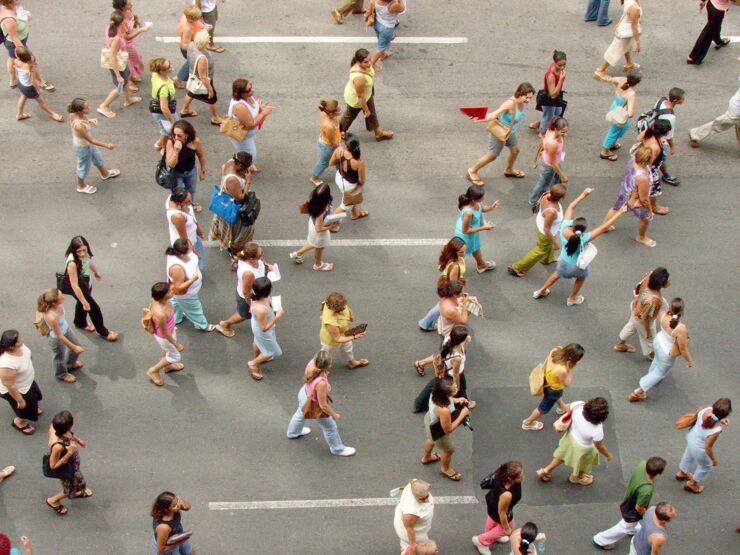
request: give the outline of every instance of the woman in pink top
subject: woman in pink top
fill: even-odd
[[[101,105],[97,108],[97,112],[107,118],[114,118],[117,114],[111,110],[110,106],[122,93],[124,97],[124,107],[128,107],[136,103],[141,102],[142,98],[138,96],[130,96],[127,86],[130,75],[128,63],[122,70],[117,64],[118,53],[128,51],[128,42],[125,35],[126,27],[124,22],[125,16],[123,12],[115,9],[111,15],[105,30],[105,43],[110,52],[108,63],[110,67],[109,70],[114,88],[108,94]]]
[[[129,59],[130,81],[128,87],[131,92],[138,92],[139,89],[137,85],[141,80],[142,73],[145,66],[134,40],[137,37],[141,34],[148,31],[148,27],[142,23],[132,10],[133,6],[131,0],[113,0],[112,5],[114,10],[118,10],[124,13],[124,32],[126,41],[125,45],[125,49],[129,54]]]
[[[700,65],[707,53],[712,42],[714,42],[717,50],[730,44],[730,38],[721,38],[721,27],[726,12],[729,8],[729,0],[699,0],[699,12],[706,7],[707,11],[707,22],[696,41],[692,50],[687,58],[687,64]]]
[[[173,293],[169,284],[165,282],[158,282],[153,285],[151,291],[152,300],[149,306],[152,325],[154,329],[153,337],[163,350],[163,355],[157,364],[147,371],[147,376],[157,386],[165,385],[160,373],[162,369],[166,373],[183,369],[184,365],[180,362],[181,358],[180,352],[184,349],[183,345],[177,342],[176,337],[175,309],[172,301]]]
[[[551,119],[543,140],[542,159],[540,165],[540,176],[531,193],[528,202],[535,212],[539,198],[555,184],[568,182],[568,178],[560,166],[565,156],[564,141],[569,129],[567,119],[556,116]]]

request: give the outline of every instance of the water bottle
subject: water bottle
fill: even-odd
[[[389,496],[392,498],[400,498],[402,494],[402,492],[404,488],[402,487],[398,487],[391,490],[390,489]]]

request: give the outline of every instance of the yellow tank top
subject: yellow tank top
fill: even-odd
[[[456,264],[459,265],[459,278],[463,278],[466,271],[466,266],[464,260],[460,261],[453,261],[447,264],[442,273],[443,276],[448,277],[452,266]]]
[[[567,367],[563,364],[557,364],[552,361],[553,354],[561,347],[557,347],[551,351],[548,356],[545,372],[545,379],[548,386],[553,390],[559,391],[560,390],[564,390],[566,386],[559,381],[558,373],[562,370],[567,370]]]
[[[367,72],[356,69],[351,69],[347,85],[345,86],[344,95],[345,102],[350,106],[354,108],[359,108],[360,106],[359,100],[355,88],[353,80],[358,76],[363,75],[365,76],[365,85],[364,96],[367,102],[372,96],[375,70],[371,67]]]

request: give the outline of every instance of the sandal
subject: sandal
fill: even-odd
[[[425,374],[425,365],[422,364],[421,361],[417,361],[413,363],[418,375],[423,377]]]
[[[534,130],[538,130],[540,125],[540,121],[536,121],[531,123],[528,126],[529,129]]]
[[[360,211],[359,215],[355,217],[356,216],[351,216],[351,220],[358,220],[367,217],[369,214],[369,212],[365,211]]]
[[[616,352],[621,352],[632,353],[636,352],[636,347],[633,345],[629,344],[625,344],[621,346],[617,344],[612,348]]]
[[[191,110],[186,112],[182,111],[180,112],[180,116],[183,118],[196,117],[198,116],[198,112],[194,111]]]
[[[216,126],[220,126],[221,124],[221,120],[217,120],[211,119],[210,122],[211,125]]]
[[[116,332],[110,331],[108,335],[103,338],[109,342],[113,342],[117,341],[119,334]]]
[[[16,425],[15,421],[10,425],[21,433],[28,436],[32,435],[36,431],[35,427],[28,423],[26,423],[23,427]]]
[[[142,97],[135,96],[131,97],[130,96],[130,101],[123,104],[125,108],[129,107],[133,105],[142,101]]]
[[[602,153],[600,153],[600,158],[604,160],[613,161],[617,161],[618,159],[618,155],[613,153],[606,155]]]
[[[513,267],[510,266],[506,268],[508,272],[511,276],[519,278],[524,278],[525,274],[526,273],[515,270]]]
[[[623,66],[623,68],[624,72],[628,72],[636,69],[640,69],[641,67],[642,66],[638,63],[634,62],[632,64],[628,64]]]
[[[353,369],[369,366],[369,360],[367,359],[359,359],[356,364],[352,365],[348,363],[348,368]]]
[[[252,366],[252,361],[248,361],[247,364],[251,377],[256,381],[261,381],[264,377],[259,368],[255,371]]]
[[[544,423],[540,421],[535,421],[531,424],[525,424],[525,421],[522,421],[522,423],[521,427],[523,430],[536,431],[542,430],[544,427]]]
[[[639,239],[635,238],[636,242],[640,243],[650,248],[652,248],[656,246],[656,241],[652,239]]]
[[[81,492],[77,492],[74,497],[77,498],[87,498],[93,496],[93,491],[89,488],[87,488]]]
[[[110,169],[107,175],[105,176],[101,176],[101,180],[106,180],[114,178],[120,176],[121,172],[117,169]]]
[[[426,465],[434,463],[439,461],[440,460],[440,456],[435,452],[433,452],[430,459],[426,461],[422,458],[422,464]]]
[[[198,213],[202,212],[203,208],[201,203],[198,202],[194,202],[193,204],[193,208],[196,213]]]
[[[22,121],[28,119],[29,119],[33,116],[32,115],[27,113],[23,113],[21,114],[16,116],[17,121]]]
[[[569,482],[573,484],[582,485],[587,486],[593,484],[593,476],[586,474],[578,476],[570,475],[569,478]]]
[[[375,138],[376,142],[380,142],[388,140],[392,140],[394,136],[394,132],[392,131],[385,131],[383,132],[375,135]]]
[[[176,362],[178,363],[170,363],[167,367],[166,366],[165,373],[176,372],[180,371],[185,368],[183,363]]]
[[[151,382],[155,385],[160,387],[164,385],[164,381],[160,375],[159,376],[159,372],[153,373],[151,369],[147,371],[147,375]]]
[[[207,332],[211,332],[216,330],[216,325],[212,324],[208,324],[206,328],[201,329],[200,331]]]
[[[46,504],[56,512],[59,516],[63,516],[67,514],[68,510],[60,503],[56,506],[51,504],[47,498],[46,500]]]
[[[330,263],[324,262],[319,266],[318,267],[315,263],[313,266],[313,270],[325,272],[332,271],[334,266],[333,263]]]
[[[533,292],[533,298],[535,299],[539,299],[547,297],[550,293],[550,289],[545,289],[545,291],[541,293],[540,294],[540,290],[537,290]]]
[[[96,331],[94,325],[92,324],[88,324],[83,328],[82,328],[84,331],[89,332],[91,333]]]
[[[613,151],[619,150],[622,146],[621,143],[617,142],[615,142],[613,146],[608,150]]]
[[[519,169],[515,169],[510,172],[504,172],[504,176],[506,177],[515,178],[523,178],[527,175],[521,170]]]
[[[443,471],[440,471],[441,474],[447,478],[453,481],[460,481],[462,477],[462,474],[454,470],[452,474],[449,474]]]
[[[715,50],[718,50],[725,47],[729,45],[731,41],[730,40],[729,38],[723,38],[725,39],[721,39],[719,43],[715,43],[715,47],[714,45]]]
[[[13,466],[7,466],[0,471],[0,482],[12,475],[15,471],[15,467]]]
[[[646,393],[635,390],[629,394],[628,399],[631,402],[639,402],[644,401],[648,398],[647,397]]]
[[[474,185],[480,186],[484,186],[485,182],[479,177],[475,178],[472,176],[472,172],[469,170],[467,170],[466,175],[467,180],[473,184]]]
[[[59,122],[64,122],[64,116],[60,114],[53,114],[55,115],[51,116],[54,121]]]
[[[585,301],[585,297],[581,295],[580,295],[573,299],[568,298],[566,301],[566,305],[569,306],[579,305],[581,304]]]
[[[549,482],[551,479],[551,474],[547,473],[542,467],[535,472],[540,480],[544,482]]]
[[[216,331],[217,331],[226,337],[234,337],[234,336],[236,332],[230,328],[226,328],[222,323],[219,323],[216,327]]]
[[[696,494],[700,494],[704,491],[704,487],[700,485],[696,484],[692,486],[688,481],[685,485],[684,483],[683,489],[688,492]]]
[[[78,188],[75,190],[79,193],[86,194],[94,194],[97,190],[97,188],[88,184],[83,188],[82,189]],[[95,331],[94,328],[91,330],[86,329],[85,327],[86,331]]]
[[[693,479],[690,473],[684,473],[680,471],[674,475],[675,480],[678,481],[685,481]]]
[[[656,206],[653,210],[654,213],[658,215],[666,215],[670,212],[670,208],[669,208],[665,206]]]
[[[343,23],[343,19],[341,14],[336,10],[331,10],[330,14],[337,24],[340,25]]]
[[[593,75],[593,79],[598,81],[605,82],[609,82],[610,78],[608,75],[595,71]]]
[[[295,252],[291,252],[288,257],[293,260],[295,264],[302,264],[304,263],[304,259],[302,255],[299,255],[296,250]]]
[[[68,373],[64,378],[60,378],[60,381],[62,381],[66,383],[73,383],[77,381],[77,378],[73,375]]]
[[[107,118],[111,119],[116,117],[116,113],[109,109],[108,108],[98,107],[96,111],[100,114]]]
[[[206,49],[218,53],[223,53],[226,49],[222,46],[213,44],[211,45],[206,46]]]
[[[45,91],[50,92],[54,92],[57,88],[52,84],[46,81],[41,84],[41,86]]]

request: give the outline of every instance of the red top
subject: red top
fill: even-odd
[[[559,82],[561,75],[554,73],[553,68],[554,64],[551,64],[545,74],[544,79],[544,89],[549,92],[548,84],[547,81],[548,75],[552,74],[555,80],[555,83],[556,87]]]

